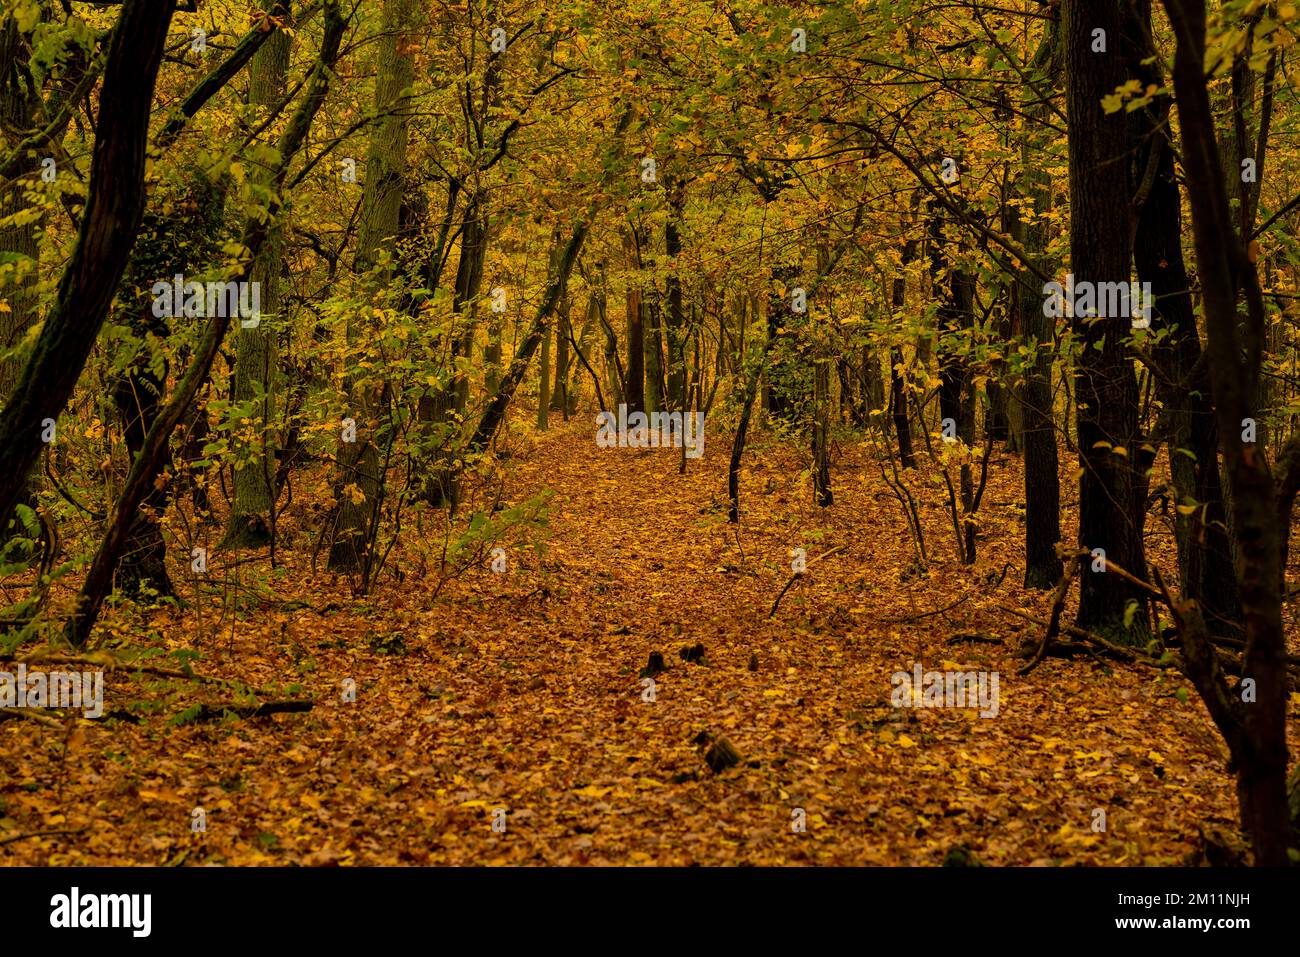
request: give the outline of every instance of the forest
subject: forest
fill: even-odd
[[[0,0],[0,864],[28,866],[689,865],[1288,867],[1300,859],[1300,559],[1289,552],[1300,452],[1300,18],[1287,0]]]

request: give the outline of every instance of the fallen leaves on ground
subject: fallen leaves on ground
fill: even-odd
[[[1023,520],[1015,459],[994,458],[975,567],[957,564],[942,498],[922,497],[930,566],[920,571],[898,503],[853,449],[837,463],[834,508],[814,508],[795,448],[759,445],[744,471],[741,526],[725,523],[726,445],[715,441],[683,476],[671,451],[597,450],[583,420],[532,439],[513,464],[515,499],[553,488],[548,549],[509,548],[506,574],[478,567],[430,599],[431,584],[410,574],[354,601],[344,580],[310,568],[309,547],[284,552],[270,599],[213,626],[211,611],[154,611],[149,622],[169,648],[199,647],[198,671],[256,686],[288,686],[317,703],[309,713],[170,724],[166,717],[213,690],[117,670],[106,681],[106,704],[143,720],[70,721],[72,736],[21,719],[0,722],[0,836],[79,829],[0,844],[0,861],[29,864],[938,864],[958,858],[986,864],[1177,864],[1189,858],[1206,826],[1236,832],[1235,800],[1224,747],[1190,685],[1176,671],[1053,657],[1022,679],[1015,650],[1041,630],[998,609],[1003,604],[1044,615],[1048,596],[1019,589]],[[984,719],[973,709],[893,708],[891,675],[923,668],[998,671],[1000,713]],[[841,549],[810,567],[768,619],[797,547],[816,554]],[[733,744],[740,761],[714,773],[700,744],[719,736]],[[262,557],[237,569],[241,582],[271,574]],[[1153,556],[1168,561],[1173,539],[1154,528]],[[640,677],[652,652],[667,663],[652,679]],[[992,636],[999,641],[948,643],[954,633]],[[976,590],[947,614],[920,617]],[[342,700],[344,679],[355,681],[356,702]],[[201,807],[206,830],[193,831],[194,809]]]

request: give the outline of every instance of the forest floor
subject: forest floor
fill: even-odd
[[[1049,658],[1022,679],[1020,647],[1043,632],[1005,609],[1046,616],[1049,596],[1022,590],[1023,517],[1018,458],[994,453],[975,567],[957,562],[941,473],[915,473],[930,564],[919,570],[904,515],[865,448],[838,449],[833,508],[814,507],[797,444],[760,437],[746,455],[740,529],[725,523],[728,440],[710,435],[705,454],[679,476],[674,451],[596,448],[588,415],[519,439],[508,465],[511,502],[553,488],[544,552],[508,545],[505,574],[478,565],[437,593],[401,549],[371,595],[352,599],[347,581],[312,566],[308,511],[287,511],[275,571],[265,555],[212,555],[208,572],[221,591],[179,609],[115,609],[104,622],[103,650],[152,643],[170,650],[198,648],[195,671],[315,699],[310,712],[194,721],[193,704],[232,700],[223,687],[115,670],[105,684],[107,720],[0,721],[0,864],[939,864],[966,851],[985,864],[1176,864],[1204,859],[1205,833],[1236,833],[1236,807],[1224,746],[1192,688],[1175,670],[1085,658]],[[894,709],[892,674],[922,667],[999,672],[997,717],[970,708]],[[693,741],[703,731],[728,737],[743,758],[715,775]],[[1149,526],[1152,559],[1172,567],[1170,527],[1153,513]],[[653,651],[668,663],[647,702],[640,672]],[[811,564],[768,618],[800,546]],[[1067,540],[1072,539],[1073,457],[1062,454]],[[703,662],[683,661],[680,649],[703,643]],[[1291,730],[1300,729],[1300,695],[1292,695]],[[339,690],[355,680],[355,702]],[[206,830],[191,828],[201,807]]]

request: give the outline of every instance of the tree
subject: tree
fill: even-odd
[[[1075,623],[1082,628],[1130,641],[1144,633],[1145,612],[1135,615],[1129,603],[1145,608],[1145,596],[1119,575],[1106,572],[1106,562],[1117,564],[1134,576],[1145,578],[1146,570],[1141,517],[1144,505],[1139,469],[1138,386],[1126,344],[1133,322],[1128,314],[1081,314],[1076,309],[1070,327],[1077,346],[1074,372],[1079,456],[1079,547],[1090,555],[1081,580],[1081,596]],[[1129,147],[1125,118],[1104,112],[1102,100],[1127,81],[1122,0],[1076,0],[1064,6],[1062,32],[1069,125],[1071,269],[1075,288],[1130,282],[1131,268],[1128,165],[1123,161]]]
[[[1293,437],[1279,458],[1280,473],[1275,479],[1264,451],[1246,438],[1246,423],[1256,417],[1266,314],[1253,256],[1233,223],[1205,77],[1206,15],[1204,0],[1166,0],[1165,5],[1177,42],[1173,71],[1184,167],[1188,183],[1197,267],[1201,278],[1207,334],[1207,351],[1221,453],[1228,482],[1237,578],[1245,636],[1241,685],[1234,689],[1225,680],[1200,609],[1194,598],[1175,604],[1187,670],[1228,745],[1236,772],[1242,827],[1250,837],[1257,865],[1276,866],[1288,863],[1287,848],[1294,845],[1286,794],[1286,712],[1289,687],[1285,664],[1286,644],[1282,621],[1283,559],[1296,487],[1300,484],[1300,437]],[[1238,300],[1245,304],[1244,322],[1238,311]]]
[[[277,469],[275,429],[279,373],[278,327],[282,302],[280,276],[284,245],[281,225],[270,231],[250,274],[260,290],[260,314],[255,322],[240,321],[237,332],[232,404],[239,423],[232,428],[237,458],[232,476],[233,500],[224,544],[236,547],[260,547],[270,541]],[[253,58],[250,70],[249,105],[259,115],[269,114],[284,99],[292,42],[287,32],[277,28]],[[256,187],[264,190],[270,185],[269,169],[259,168],[253,173]],[[279,2],[270,15],[283,22],[289,16],[288,2]]]
[[[358,307],[363,309],[369,292],[380,287],[391,272],[391,265],[380,264],[380,251],[398,232],[405,169],[409,113],[402,105],[414,78],[413,48],[410,39],[422,6],[420,0],[384,0],[382,30],[375,51],[375,108],[381,118],[367,154],[359,234],[353,270],[357,281]],[[387,385],[371,376],[358,379],[356,370],[350,370],[353,407],[350,416],[356,423],[355,442],[346,430],[337,450],[339,512],[333,531],[329,559],[330,569],[368,573],[370,550],[385,480],[380,463],[381,443],[392,440],[382,407],[387,400]],[[348,323],[348,342],[356,342],[365,328],[359,316]]]
[[[138,508],[155,486],[164,462],[171,434],[195,399],[209,373],[233,317],[228,310],[219,310],[209,321],[194,358],[147,431],[82,586],[65,630],[66,639],[76,648],[88,641],[103,602],[111,590],[113,575],[129,537]],[[268,208],[252,211],[244,221],[240,244],[249,257],[235,279],[247,283],[254,264],[280,212],[289,166],[305,142],[312,124],[325,101],[347,20],[341,16],[338,0],[325,0],[325,24],[320,51],[296,108],[280,138],[269,182],[271,201]]]
[[[0,415],[0,525],[9,518],[43,445],[42,432],[60,415],[75,386],[125,269],[143,215],[145,154],[154,85],[175,0],[124,0],[109,46],[104,73],[88,197],[74,249],[60,281],[58,293],[23,373]]]
[[[1053,357],[1056,335],[1055,324],[1045,311],[1036,273],[1051,273],[1046,251],[1049,233],[1044,219],[1051,206],[1051,183],[1039,160],[1050,131],[1042,125],[1051,112],[1047,84],[1057,74],[1059,34],[1058,21],[1048,21],[1030,66],[1022,110],[1026,116],[1021,155],[1020,188],[1032,209],[1023,213],[1013,210],[1010,232],[1034,260],[1035,269],[1022,268],[1017,272],[1014,293],[1021,339],[1028,354],[1022,382],[1015,394],[1021,412],[1025,508],[1025,588],[1051,589],[1062,576],[1062,562],[1056,550],[1060,542],[1060,487],[1056,421],[1053,406]]]

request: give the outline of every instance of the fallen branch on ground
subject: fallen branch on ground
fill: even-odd
[[[186,722],[197,722],[223,719],[230,714],[243,719],[263,717],[279,713],[304,713],[313,709],[315,703],[311,700],[291,699],[274,701],[257,704],[244,704],[224,703],[213,705],[204,703],[200,705],[197,712],[193,714],[182,712]]]
[[[24,718],[63,731],[64,725],[56,719],[22,708],[0,707],[0,718],[9,717]]]
[[[964,594],[949,604],[935,610],[903,616],[877,619],[877,623],[884,624],[905,623],[945,613],[962,604],[982,590],[977,586],[970,589]],[[991,588],[996,589],[1004,579],[1007,572],[1011,566],[1010,563],[1005,563],[1001,573],[991,585]]]
[[[1060,629],[1060,619],[1070,584],[1079,569],[1079,555],[1076,560],[1068,562],[1053,592],[1052,608],[1050,618],[1046,623],[1047,629],[1033,658],[1016,673],[1023,677],[1039,665],[1046,655],[1049,645]],[[1030,616],[1013,612],[1031,620]]]
[[[88,827],[83,827],[67,829],[60,829],[19,834],[4,838],[0,838],[0,846],[32,838],[77,834],[86,831]]]
[[[945,640],[944,645],[953,645],[962,642],[966,642],[992,644],[1005,644],[1004,640],[999,638],[977,633],[957,633]]]
[[[1000,609],[1030,622],[1048,627],[1050,634],[1064,633],[1085,643],[1094,644],[1114,656],[1133,663],[1140,663],[1157,666],[1156,659],[1135,650],[1116,645],[1096,634],[1073,625],[1057,623],[1056,629],[1052,629],[1052,621],[1033,616],[1016,609],[999,605]],[[1033,660],[1018,672],[1018,676],[1026,674],[1045,657],[1049,642],[1045,640],[1040,646]]]
[[[805,575],[808,567],[819,560],[841,551],[847,546],[840,545],[834,547],[811,559],[807,560],[804,571],[794,573],[786,583],[777,596],[767,618],[772,618],[775,614],[782,599],[794,582]]]
[[[14,655],[0,655],[0,662],[56,664],[75,664],[90,665],[102,668],[106,671],[125,669],[156,675],[162,677],[191,680],[201,683],[239,689],[246,689],[262,696],[273,696],[273,692],[263,689],[248,687],[234,681],[200,674],[196,672],[145,664],[121,659],[103,652],[94,652],[81,655],[72,654],[35,652],[22,657]]]

